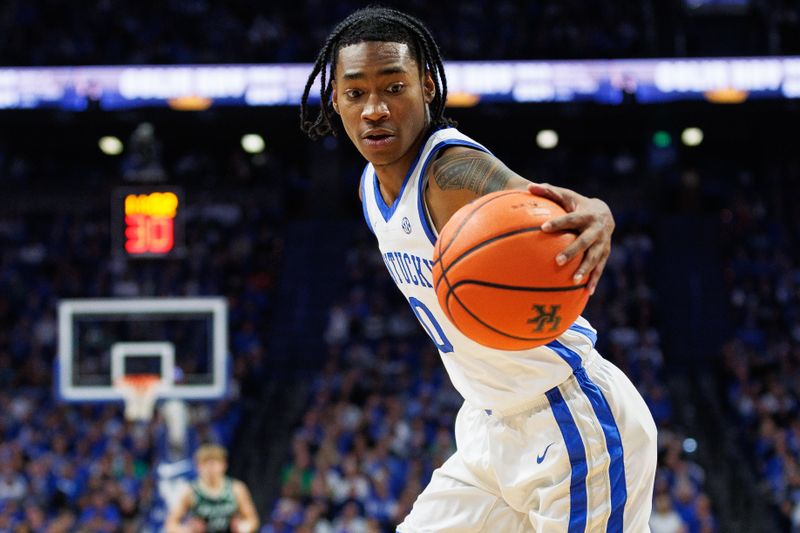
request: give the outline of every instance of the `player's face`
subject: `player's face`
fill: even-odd
[[[227,466],[226,461],[216,458],[208,458],[198,464],[198,475],[205,480],[213,480],[215,481],[221,479],[225,474]]]
[[[375,166],[397,165],[406,168],[411,164],[416,154],[418,145],[429,122],[427,105],[432,101],[435,91],[435,87],[429,73],[421,74],[419,66],[410,53],[408,45],[401,43],[370,41],[347,46],[339,50],[333,84],[333,101],[335,110],[340,114],[346,133],[362,155]]]

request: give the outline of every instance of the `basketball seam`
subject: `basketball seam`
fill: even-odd
[[[535,226],[533,227],[528,227],[510,231],[508,232],[491,237],[475,245],[471,248],[465,251],[450,263],[446,269],[442,266],[443,275],[447,273],[453,266],[467,256],[481,248],[493,242],[501,239],[528,232],[541,231],[541,226]],[[436,282],[435,287],[439,285]]]
[[[442,276],[440,276],[436,279],[434,279],[434,292],[438,298],[438,287],[444,274],[443,262],[441,262],[441,249],[442,243],[441,238],[437,240],[437,251],[438,259],[433,264],[432,268],[435,268],[437,262],[439,262],[442,270]],[[453,318],[451,312],[450,314],[449,305],[447,305],[444,310],[449,319],[453,322]],[[447,295],[446,297],[446,303],[447,301]]]
[[[474,207],[474,208],[461,223],[452,236],[449,243],[442,252],[440,244],[440,249],[441,253],[438,260],[434,262],[434,264],[441,261],[443,254],[447,252],[461,230],[478,209],[497,199],[504,197],[510,194],[520,193],[524,191],[508,191],[504,194],[499,194]],[[477,201],[483,198],[473,200]],[[441,234],[439,240],[441,242]]]
[[[479,285],[494,288],[516,291],[543,292],[561,292],[572,291],[582,289],[587,287],[588,283],[563,287],[541,287],[527,286],[507,285],[480,280],[467,279],[456,282],[449,290],[454,290],[461,285],[468,284]]]
[[[463,227],[478,209],[497,199],[513,194],[523,192],[521,191],[509,191],[506,193],[497,195],[476,206],[465,218],[456,230],[450,240],[450,242],[442,251],[442,236],[437,240],[439,252],[438,257],[433,264],[434,267],[438,261],[442,270],[442,274],[438,282],[434,279],[434,290],[437,291],[441,279],[444,279],[448,289],[451,287],[444,268],[443,257]],[[446,303],[445,310],[452,322],[453,319],[449,305],[449,292],[445,299]]]

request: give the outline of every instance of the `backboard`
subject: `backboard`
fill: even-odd
[[[58,310],[59,346],[55,375],[57,396],[64,401],[110,401],[124,399],[112,385],[124,376],[134,374],[158,374],[162,380],[159,397],[186,400],[213,399],[223,397],[226,391],[228,363],[227,304],[223,298],[111,298],[107,299],[73,299],[60,301]]]

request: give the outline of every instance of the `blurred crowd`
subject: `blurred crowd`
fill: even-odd
[[[615,240],[603,280],[584,313],[598,331],[598,349],[602,355],[623,370],[636,385],[645,400],[658,427],[658,463],[654,492],[653,511],[650,523],[652,533],[711,533],[719,530],[710,499],[705,490],[705,470],[692,458],[697,446],[675,422],[674,405],[667,384],[659,327],[658,299],[653,287],[653,276],[655,245],[650,227],[653,222],[653,213],[645,209],[614,211],[618,226],[615,235]]]
[[[163,260],[156,266],[110,258],[107,211],[76,214],[33,212],[23,216],[0,216],[0,412],[0,532],[131,532],[156,531],[150,527],[163,510],[155,469],[160,462],[179,459],[168,441],[166,420],[158,412],[151,422],[135,423],[126,421],[120,404],[61,404],[54,399],[52,363],[57,349],[56,307],[59,299],[73,297],[222,295],[228,297],[233,377],[231,396],[225,401],[192,405],[187,442],[180,456],[188,458],[199,443],[214,442],[229,446],[234,438],[244,398],[256,388],[264,373],[267,329],[251,327],[266,322],[271,303],[269,296],[281,253],[280,218],[268,210],[248,211],[243,206],[220,208],[209,204],[207,211],[218,216],[198,214],[186,236],[191,260]]]
[[[738,416],[747,437],[748,449],[763,484],[762,488],[777,509],[786,531],[800,531],[800,217],[794,201],[800,191],[800,161],[795,161],[775,162],[756,174],[744,171],[738,175],[728,207],[722,211],[722,233],[726,264],[725,279],[728,289],[730,316],[734,334],[723,348],[723,362],[727,376],[726,391],[730,406]]]
[[[207,0],[172,0],[161,2],[94,0],[79,7],[55,0],[30,1],[10,0],[0,4],[0,65],[35,65],[284,62],[312,61],[334,23],[368,2],[349,0],[330,2],[311,0],[290,4],[244,0],[214,2]],[[719,21],[708,23],[691,16],[689,7],[703,2],[676,2],[670,3],[625,1],[605,4],[583,0],[500,1],[470,0],[433,2],[388,0],[384,5],[397,7],[418,16],[432,29],[447,59],[492,59],[589,58],[693,55],[723,52],[713,42],[721,33],[710,39],[705,29],[717,30]],[[727,47],[745,46],[753,54],[788,54],[800,52],[797,30],[800,23],[800,9],[796,3],[783,0],[735,3],[746,6],[743,14],[731,17],[740,41],[726,40]]]
[[[329,353],[323,369],[314,380],[305,414],[296,429],[283,474],[281,495],[262,529],[262,533],[355,533],[392,531],[409,511],[417,494],[425,487],[433,471],[454,452],[453,422],[462,400],[449,381],[435,349],[389,277],[371,234],[364,234],[346,256],[350,279],[338,302],[331,307],[326,335]],[[619,218],[615,245],[603,280],[585,314],[599,331],[598,349],[628,374],[641,391],[659,427],[659,459],[652,526],[653,533],[709,533],[717,530],[711,503],[704,491],[705,472],[684,449],[685,437],[673,422],[673,404],[662,373],[663,363],[653,293],[648,275],[654,244],[647,231],[647,219],[641,213]]]
[[[432,473],[455,449],[451,426],[461,402],[442,368],[438,353],[427,337],[419,335],[419,329],[404,300],[399,298],[373,243],[363,240],[346,254],[348,287],[330,310],[330,319],[324,334],[329,351],[322,370],[312,381],[308,407],[292,438],[291,459],[283,469],[281,495],[262,529],[262,533],[293,532],[341,532],[392,531],[407,513]]]

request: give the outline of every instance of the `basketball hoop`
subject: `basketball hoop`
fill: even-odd
[[[127,420],[134,421],[148,421],[152,419],[155,404],[159,393],[161,389],[162,379],[160,375],[156,374],[129,374],[121,377],[116,380],[113,387],[121,394],[125,403],[125,416]]]

